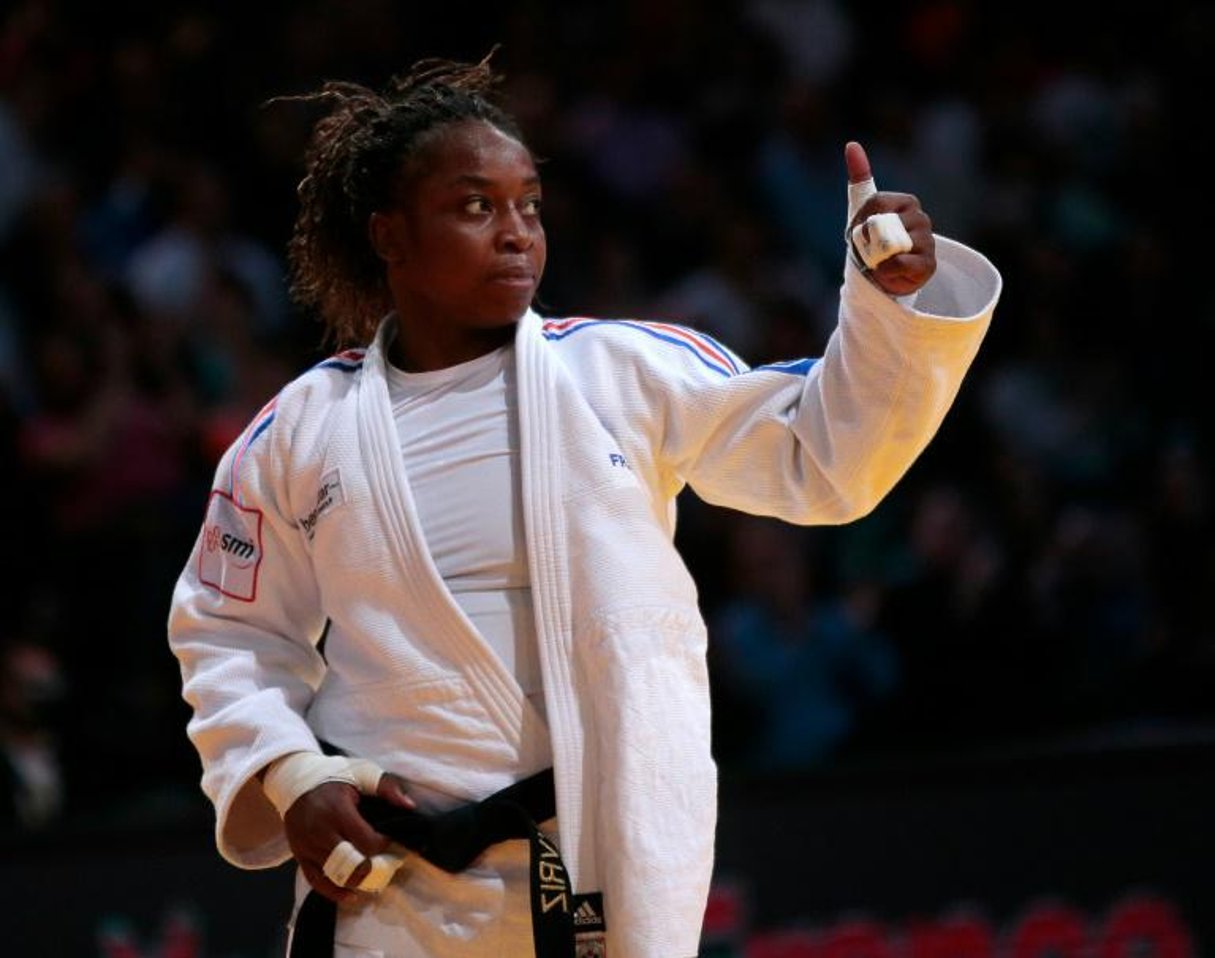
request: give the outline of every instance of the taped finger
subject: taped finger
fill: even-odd
[[[883,261],[895,255],[912,250],[914,245],[898,213],[882,213],[872,215],[852,230],[852,243],[868,269],[874,269]]]
[[[393,848],[386,852],[374,855],[370,858],[371,868],[357,886],[359,890],[374,893],[378,893],[384,890],[405,861],[405,849]]]
[[[875,179],[871,177],[862,181],[854,183],[849,183],[847,188],[848,204],[846,223],[851,224],[867,199],[877,193]]]
[[[365,856],[355,848],[351,842],[343,840],[336,845],[330,853],[322,867],[323,872],[334,884],[344,887],[351,876],[365,860]]]

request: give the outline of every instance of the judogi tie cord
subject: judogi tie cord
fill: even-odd
[[[536,958],[598,958],[605,954],[605,930],[601,893],[573,894],[567,872],[557,847],[540,831],[538,824],[556,815],[553,772],[550,768],[508,787],[483,800],[434,815],[400,807],[374,796],[363,795],[359,803],[359,813],[378,831],[450,874],[464,870],[493,843],[525,837],[530,845],[529,881],[534,945]],[[297,915],[289,958],[332,958],[338,907],[313,889],[306,896]]]

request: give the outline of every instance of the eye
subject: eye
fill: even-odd
[[[542,199],[538,196],[526,198],[520,205],[521,213],[526,216],[537,216],[541,213]]]
[[[465,212],[474,215],[482,215],[491,212],[491,205],[488,199],[482,196],[474,196],[466,200],[463,208]]]

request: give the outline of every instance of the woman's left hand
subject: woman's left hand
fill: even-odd
[[[936,270],[935,245],[930,217],[922,210],[918,198],[912,194],[876,191],[870,166],[865,150],[859,143],[852,141],[845,145],[845,157],[851,198],[866,197],[857,209],[852,210],[846,233],[853,245],[853,230],[860,224],[862,243],[877,239],[870,235],[869,218],[881,214],[895,214],[910,240],[910,248],[892,253],[865,272],[882,289],[892,295],[904,295],[915,292],[927,283]],[[860,250],[854,250],[859,262],[864,263]]]

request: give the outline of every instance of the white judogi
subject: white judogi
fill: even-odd
[[[511,673],[454,602],[427,551],[400,454],[385,381],[384,330],[368,350],[342,353],[298,378],[261,412],[221,462],[202,533],[175,592],[169,634],[195,714],[188,729],[204,761],[203,788],[217,807],[220,853],[240,867],[267,867],[288,858],[282,825],[253,776],[268,762],[293,750],[316,750],[318,736],[405,777],[424,809],[478,800],[550,764],[555,769],[560,845],[576,891],[603,890],[612,958],[670,958],[695,954],[712,868],[717,781],[710,753],[705,634],[693,582],[673,547],[674,498],[687,482],[707,501],[799,523],[842,523],[864,515],[886,494],[935,433],[981,341],[1000,290],[1000,277],[983,256],[938,237],[938,272],[908,306],[891,299],[848,265],[841,300],[841,321],[822,358],[751,370],[717,343],[676,326],[618,321],[520,319],[516,339],[523,508],[549,734]],[[339,919],[339,939],[387,955],[405,954],[412,938],[425,955],[509,955],[521,940],[473,901],[449,911],[442,895],[463,895],[461,880],[406,867],[378,905]]]

